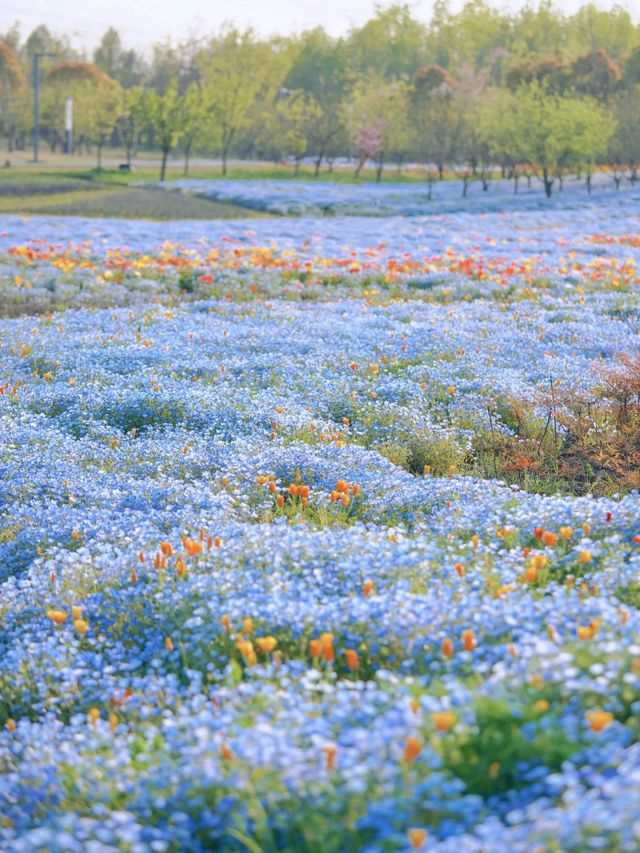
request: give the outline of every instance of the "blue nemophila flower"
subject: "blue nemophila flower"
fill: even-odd
[[[604,497],[547,494],[465,474],[479,432],[511,441],[518,433],[516,401],[543,401],[545,393],[586,392],[618,351],[638,354],[637,244],[625,237],[637,222],[637,191],[608,206],[608,235],[602,236],[602,202],[539,211],[530,199],[513,211],[384,219],[282,219],[228,224],[130,223],[126,240],[114,221],[4,218],[0,244],[0,289],[24,315],[0,321],[0,848],[11,850],[238,850],[247,841],[263,850],[428,850],[638,849],[640,648],[638,491]],[[324,192],[336,206],[351,205],[344,188],[264,185],[259,189],[265,209],[293,204],[310,213]],[[418,210],[414,187],[386,202],[393,213]],[[246,186],[216,181],[216,191],[239,199]],[[381,201],[380,190],[367,187],[363,202]],[[564,427],[550,418],[546,436]],[[549,417],[544,402],[530,416]],[[536,464],[527,447],[523,466]]]

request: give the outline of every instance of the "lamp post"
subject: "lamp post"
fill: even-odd
[[[55,54],[47,52],[35,52],[33,58],[33,76],[34,98],[34,117],[33,140],[33,163],[39,163],[39,65],[40,59],[44,57],[53,58]]]

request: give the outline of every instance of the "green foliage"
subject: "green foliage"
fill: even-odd
[[[404,80],[385,81],[379,74],[374,76],[357,78],[343,105],[343,119],[349,131],[353,146],[359,159],[356,175],[358,175],[367,159],[374,159],[378,166],[377,177],[379,181],[385,160],[391,155],[403,154],[408,149],[409,129],[408,118],[409,96],[410,88]]]
[[[637,172],[640,165],[640,107],[640,85],[636,84],[628,89],[617,101],[614,112],[616,125],[610,149],[611,163],[626,166],[633,180],[637,179]]]
[[[495,699],[481,696],[475,703],[475,724],[458,734],[443,740],[442,750],[446,768],[466,783],[468,791],[485,797],[522,787],[525,783],[524,773],[531,765],[547,767],[551,772],[559,769],[563,762],[580,748],[580,743],[568,739],[565,733],[538,722],[542,716],[534,707],[513,707],[507,699]],[[526,723],[529,731],[526,735],[523,730]]]
[[[411,437],[408,448],[410,455],[408,469],[416,474],[429,473],[434,476],[446,476],[456,472],[465,462],[466,451],[453,439],[446,436],[434,436],[424,433],[419,433]]]
[[[593,101],[571,97],[564,97],[547,92],[538,82],[523,85],[508,101],[499,99],[487,104],[487,116],[484,131],[490,141],[494,140],[499,149],[510,151],[516,162],[528,163],[539,169],[544,182],[546,194],[550,197],[555,178],[566,169],[592,164],[606,152],[607,143],[614,129],[613,120]]]
[[[617,597],[621,602],[634,608],[640,608],[640,582],[632,582],[627,585],[619,588],[617,591]]]
[[[187,175],[192,154],[221,155],[223,175],[230,156],[293,158],[297,176],[303,156],[312,157],[315,176],[325,161],[332,173],[334,159],[353,153],[376,161],[378,180],[387,161],[418,161],[426,166],[430,185],[449,168],[462,177],[465,190],[470,177],[480,177],[486,190],[496,164],[513,175],[539,170],[548,195],[564,171],[573,170],[590,178],[596,164],[608,162],[621,167],[613,180],[637,179],[637,86],[640,82],[640,28],[620,5],[604,12],[590,3],[568,16],[550,2],[525,5],[517,14],[502,13],[484,0],[471,0],[454,14],[445,0],[436,1],[429,25],[419,20],[405,2],[377,8],[371,19],[338,39],[319,27],[294,36],[264,39],[228,24],[211,36],[154,44],[150,61],[125,45],[117,29],[108,28],[88,63],[73,47],[68,37],[55,35],[44,26],[37,27],[22,44],[16,27],[0,37],[0,128],[11,149],[28,145],[32,115],[31,87],[26,85],[35,53],[54,52],[59,60],[42,59],[43,89],[41,107],[42,132],[54,151],[62,143],[63,98],[74,96],[76,144],[101,149],[110,142],[123,146],[129,163],[137,146],[161,148],[163,179],[170,151],[181,148]],[[47,75],[53,61],[61,64]]]
[[[61,144],[65,137],[65,100],[69,97],[73,98],[74,138],[80,145],[92,143],[97,147],[99,169],[101,165],[101,151],[111,137],[122,111],[123,97],[122,87],[97,67],[88,63],[65,62],[54,68],[48,76],[42,98],[42,117],[52,145]]]
[[[293,156],[296,162],[296,173],[298,173],[301,158],[309,151],[312,137],[317,131],[317,125],[324,121],[324,112],[313,96],[302,90],[289,91],[285,90],[281,97],[277,98],[274,104],[267,104],[263,107],[259,121],[256,140],[259,147],[275,161]]]
[[[182,106],[178,92],[177,84],[172,82],[162,96],[152,89],[145,93],[144,110],[147,121],[152,128],[156,136],[157,143],[161,150],[163,156],[160,175],[160,180],[164,181],[167,158],[170,152],[177,144],[182,128]]]
[[[208,49],[200,51],[197,57],[197,66],[201,73],[205,110],[215,142],[216,149],[221,153],[223,164],[222,170],[225,175],[227,159],[232,144],[240,133],[250,126],[253,108],[259,103],[263,105],[273,102],[288,72],[292,58],[290,50],[277,51],[267,42],[259,42],[250,30],[243,32],[229,25],[216,37],[210,41]]]
[[[455,159],[463,129],[464,118],[459,101],[459,83],[443,69],[438,66],[427,66],[421,70],[416,78],[411,100],[411,109],[413,120],[414,149],[420,162],[437,164],[441,176],[445,164]]]

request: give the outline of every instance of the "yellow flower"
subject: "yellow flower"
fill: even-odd
[[[82,636],[86,634],[88,630],[89,626],[88,621],[81,619],[75,619],[74,622],[74,627],[77,632]]]
[[[611,712],[599,710],[596,710],[587,712],[586,717],[590,725],[591,730],[595,732],[599,732],[607,728],[612,723],[614,718]]]
[[[49,609],[46,614],[56,625],[60,625],[64,623],[68,617],[67,613],[63,611],[55,609]]]
[[[450,711],[431,712],[430,718],[437,731],[443,732],[447,731],[455,725],[456,719],[456,715]]]
[[[419,851],[423,849],[428,836],[427,830],[423,828],[412,828],[407,830],[407,836],[413,850]]]
[[[543,554],[536,554],[532,559],[532,564],[537,570],[541,570],[545,568],[548,564],[548,558]]]
[[[403,757],[406,763],[412,763],[419,755],[422,751],[423,747],[420,741],[414,737],[411,736],[406,739]]]
[[[260,652],[267,654],[271,652],[276,648],[277,644],[277,639],[272,636],[267,636],[263,637],[258,637],[254,640]]]

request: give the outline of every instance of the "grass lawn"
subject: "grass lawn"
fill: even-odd
[[[102,180],[109,173],[102,173],[99,177],[85,174],[81,177],[63,173],[26,173],[11,174],[11,180],[0,181],[0,213],[134,218],[160,220],[185,219],[228,219],[264,216],[268,215],[234,204],[217,202],[195,196],[155,189],[130,186],[116,172],[117,181]]]

